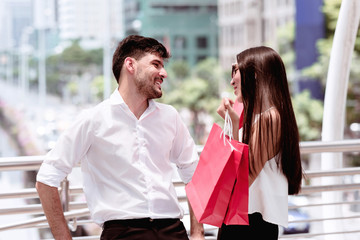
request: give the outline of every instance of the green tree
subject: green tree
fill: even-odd
[[[298,93],[292,91],[293,93],[292,101],[295,114],[299,131],[300,139],[301,141],[305,141],[318,140],[321,134],[321,128],[323,112],[323,102],[318,100],[312,99],[309,91],[305,91]],[[293,47],[295,39],[295,26],[294,22],[291,22],[286,25],[278,30],[277,34],[278,42],[278,50],[281,57],[285,65],[287,74],[289,81],[289,85],[291,89],[293,81],[295,78],[295,52],[293,51]]]
[[[321,100],[312,99],[309,91],[303,91],[302,93],[295,95],[292,99],[293,106],[296,118],[299,131],[300,139],[302,141],[306,141],[319,140],[321,133],[321,124],[323,116],[323,104]]]
[[[211,57],[198,63],[192,71],[186,72],[186,68],[182,67],[179,75],[176,76],[176,72],[178,73],[175,68],[179,69],[182,64],[178,63],[169,66],[169,73],[173,73],[175,75],[169,74],[169,80],[174,88],[168,90],[160,101],[170,104],[180,110],[183,109],[187,109],[191,112],[192,118],[191,132],[196,142],[200,144],[204,144],[206,121],[205,119],[209,117],[212,119],[219,119],[216,113],[216,110],[220,102],[219,89],[219,81],[222,77],[223,73],[217,61]],[[180,76],[187,76],[184,80]],[[171,75],[174,79],[170,79]]]
[[[99,75],[94,78],[91,83],[91,94],[94,100],[98,102],[104,99],[104,79],[103,75]],[[113,80],[112,78],[111,85],[111,91],[114,91],[115,89],[118,85],[114,78]]]
[[[187,61],[181,60],[174,60],[166,66],[166,68],[168,75],[163,84],[163,88],[165,92],[171,91],[174,89],[178,88],[180,84],[182,81],[190,76],[190,68]]]
[[[295,53],[293,49],[295,38],[295,25],[294,21],[290,22],[284,26],[278,29],[277,33],[278,45],[278,52],[282,59],[284,63],[289,80],[292,82],[291,80],[294,80],[295,74]]]
[[[64,88],[73,95],[77,95],[77,91],[76,91],[78,83],[70,83],[82,77],[83,74],[89,74],[94,77],[100,74],[102,70],[102,49],[89,50],[85,50],[79,45],[79,41],[77,40],[72,42],[72,44],[61,53],[47,57],[47,78],[48,92],[61,96]]]
[[[317,45],[318,50],[320,55],[317,62],[308,68],[303,70],[303,74],[311,77],[320,79],[325,87],[331,52],[335,30],[341,5],[341,0],[324,0],[323,10],[325,18],[326,24],[326,38],[324,39],[318,40]],[[360,101],[359,103],[360,95],[360,71],[359,67],[360,61],[360,31],[358,31],[356,39],[355,44],[350,71],[349,85],[348,86],[347,104],[346,125],[348,125],[354,122],[360,122]]]

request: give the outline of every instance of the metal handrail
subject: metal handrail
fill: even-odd
[[[339,184],[335,185],[311,186],[303,186],[300,195],[307,195],[313,193],[318,193],[328,191],[356,190],[360,188],[360,184]],[[31,205],[27,205],[16,207],[4,208],[0,208],[0,215],[4,215],[24,213],[31,213],[35,214],[42,213],[42,209],[41,204],[33,204]],[[73,210],[74,209],[86,208],[87,206],[86,202],[69,202],[69,209]],[[179,196],[178,198],[180,202],[186,202],[186,196]],[[360,203],[359,201],[354,201],[347,204],[356,204]],[[11,195],[15,197],[21,195],[20,191],[18,194]],[[319,206],[324,205],[333,205],[331,204],[319,204]],[[306,207],[307,205],[298,206],[298,208],[302,207]],[[9,198],[9,195],[3,194],[8,198]],[[335,204],[342,204],[340,203],[332,203]],[[360,167],[359,170],[360,173]],[[0,197],[1,200],[1,194]]]
[[[327,142],[319,141],[314,141],[300,142],[300,150],[301,154],[305,154],[325,152],[360,152],[360,139],[347,139],[339,141],[331,141]],[[31,170],[38,170],[41,165],[44,156],[25,156],[21,157],[6,157],[0,158],[0,171],[22,170],[26,171]],[[198,152],[201,152],[203,147],[201,146],[197,146]]]
[[[300,234],[296,234],[296,237],[293,236],[295,235],[283,235],[279,238],[283,239],[290,238],[292,239],[297,238],[306,238],[318,236],[331,235],[347,234],[352,233],[359,233],[360,231],[360,230],[352,230],[347,231],[341,231],[335,232],[317,233],[310,233]]]
[[[325,170],[319,171],[306,171],[306,178],[313,178],[331,176],[338,176],[353,175],[360,174],[360,171],[358,167],[354,167],[352,168],[345,168],[337,169],[329,171],[330,170],[324,171]]]
[[[14,207],[0,208],[0,215],[4,215],[23,214],[38,214],[43,213],[42,205],[40,204],[33,204],[29,205],[23,205],[16,207]],[[80,209],[87,208],[87,203],[85,202],[69,202],[69,210],[75,210]]]
[[[23,221],[18,222],[14,224],[10,224],[2,226],[0,226],[0,231],[23,228],[29,227],[33,227],[39,224],[48,222],[45,216],[41,216],[43,217],[39,217]],[[89,210],[87,209],[80,209],[82,210],[77,210],[66,212],[64,212],[65,218],[67,219],[71,219],[81,217],[89,216],[90,214]]]
[[[351,190],[356,190],[360,189],[360,184],[353,183],[355,184],[343,184],[329,185],[311,186],[303,186],[300,193],[302,195],[313,193],[317,193],[329,191]]]
[[[301,154],[319,153],[328,152],[359,152],[360,150],[360,139],[344,139],[346,140],[332,141],[314,141],[300,142],[300,150]]]
[[[20,191],[8,192],[0,193],[0,199],[4,199],[19,198],[37,198],[38,196],[37,192],[35,188],[28,188]]]
[[[328,142],[312,141],[314,142],[300,142],[300,148],[301,154],[317,153],[324,152],[360,152],[360,139]],[[76,220],[80,217],[89,217],[90,215],[86,202],[75,202],[69,201],[70,197],[76,195],[83,194],[83,190],[81,186],[67,188],[67,208],[71,211],[65,211],[66,219],[75,219],[75,224],[82,225],[92,222],[91,220]],[[0,158],[0,171],[7,171],[20,170],[24,171],[33,170],[38,170],[41,165],[44,156],[32,156],[30,157],[22,157]],[[360,184],[354,183],[352,184],[347,184],[311,186],[303,186],[300,194],[304,195],[326,191],[360,190]],[[360,174],[360,168],[346,168],[323,171],[306,171],[306,179],[333,176],[346,176]],[[48,227],[47,222],[45,217],[38,217],[16,223],[0,226],[0,231],[22,228],[39,228]],[[44,213],[40,204],[32,204],[30,205],[0,209],[0,215],[17,214],[22,213],[31,214]],[[21,198],[39,198],[35,188],[30,188],[19,191],[0,193],[0,199]],[[289,206],[289,209],[296,208],[312,207],[328,205],[345,204],[359,204],[360,201],[352,201],[350,202],[344,202],[324,203],[303,205],[293,206]],[[360,218],[360,215],[355,216],[337,217],[330,219],[308,219],[303,221],[308,222],[342,219]],[[333,233],[321,233],[303,234],[304,237],[335,234],[342,234],[335,232]],[[73,239],[99,239],[99,236],[92,236],[90,237],[78,237]],[[183,183],[179,181],[174,181],[174,187],[184,187]],[[186,196],[179,196],[179,201],[186,201]],[[202,150],[202,146],[198,146],[198,151]],[[348,231],[345,233],[354,232],[360,232],[360,231]],[[300,222],[293,220],[288,223]],[[301,237],[301,234],[296,234],[296,237]],[[290,238],[284,235],[280,238]],[[293,234],[291,237],[295,237]]]

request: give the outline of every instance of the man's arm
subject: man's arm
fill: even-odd
[[[40,182],[36,182],[36,188],[38,192],[42,205],[45,214],[47,219],[53,235],[56,240],[67,240],[72,239],[72,237],[63,213],[63,211],[57,187],[52,187],[47,185]]]
[[[188,200],[188,204],[190,216],[190,239],[193,240],[201,240],[205,239],[204,236],[204,231],[203,224],[199,223],[195,217],[193,210]]]

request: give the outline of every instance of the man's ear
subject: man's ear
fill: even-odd
[[[135,69],[134,64],[135,66],[135,59],[130,57],[126,57],[128,58],[125,58],[124,63],[124,65],[127,71],[131,72],[129,73],[134,73]]]

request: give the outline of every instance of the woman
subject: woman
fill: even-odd
[[[231,85],[233,86],[237,101],[244,103],[244,120],[242,129],[239,134],[239,116],[234,109],[232,100],[224,98],[217,111],[224,119],[226,109],[232,120],[234,137],[249,145],[249,226],[231,225],[223,225],[219,230],[218,239],[278,239],[278,225],[287,226],[288,222],[288,194],[296,194],[300,191],[302,175],[302,171],[299,147],[299,136],[290,96],[285,68],[280,56],[272,49],[267,47],[258,47],[248,49],[237,55],[237,64],[233,65]]]

